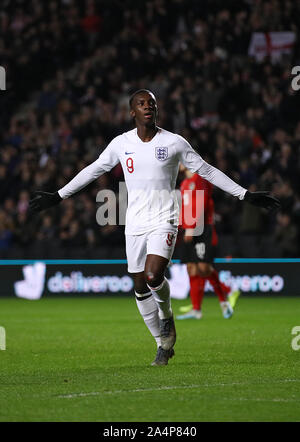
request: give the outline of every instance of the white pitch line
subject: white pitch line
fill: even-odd
[[[275,398],[271,399],[263,398],[222,398],[222,400],[241,401],[246,401],[265,402],[300,402],[300,398],[298,399],[293,399]]]
[[[77,393],[66,395],[61,395],[57,397],[62,398],[72,398],[77,397],[94,396],[104,394],[115,394],[126,393],[147,392],[160,391],[164,390],[183,389],[198,388],[206,385],[191,385],[189,386],[169,386],[161,387],[150,389],[145,389],[123,390],[105,391],[99,392]]]
[[[246,385],[251,385],[255,383],[251,382],[237,382],[235,383],[228,383],[206,384],[201,384],[181,386],[166,386],[155,388],[144,389],[124,390],[105,391],[97,392],[90,392],[74,393],[63,395],[59,395],[58,398],[63,398],[70,399],[80,397],[95,396],[109,394],[114,394],[147,392],[162,391],[166,390],[189,389],[205,388],[210,387],[223,386]],[[267,383],[278,384],[288,382],[300,382],[300,379],[288,379],[280,381],[271,381]],[[241,398],[235,400],[256,400],[254,399],[245,399]],[[265,400],[263,399],[257,399],[260,400]],[[277,400],[280,401],[280,399]]]

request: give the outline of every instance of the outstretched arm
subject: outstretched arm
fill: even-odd
[[[241,200],[247,201],[249,203],[266,209],[271,211],[279,209],[281,203],[277,199],[271,196],[268,191],[263,191],[251,192],[247,190],[240,186],[232,180],[225,174],[218,169],[214,167],[203,161],[201,168],[196,172],[207,180],[218,187],[234,196],[236,196]]]
[[[30,210],[38,212],[51,207],[57,204],[64,199],[66,199],[86,186],[106,172],[112,169],[119,161],[118,157],[115,151],[113,140],[103,152],[98,159],[83,169],[68,183],[64,187],[53,193],[39,191],[35,192],[35,196],[29,203]]]
[[[186,167],[194,173],[198,174],[210,182],[224,191],[240,199],[248,202],[251,204],[271,210],[277,210],[280,206],[280,202],[269,194],[269,192],[251,192],[236,183],[224,173],[218,169],[204,161],[200,155],[194,151],[187,141],[184,138],[180,137],[181,141],[179,150],[180,160]]]
[[[202,161],[202,163],[199,169],[195,171],[196,173],[224,191],[234,196],[240,198],[238,199],[243,200],[247,191],[247,190],[239,185],[221,171],[213,166],[212,166],[206,162],[200,157]]]

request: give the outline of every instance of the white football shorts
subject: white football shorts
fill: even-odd
[[[156,230],[139,235],[126,235],[126,251],[128,266],[128,273],[136,273],[144,271],[146,258],[148,254],[152,254],[161,256],[169,260],[171,260],[175,246],[177,235],[177,229],[163,232]]]

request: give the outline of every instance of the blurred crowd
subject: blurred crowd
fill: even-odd
[[[123,175],[120,165],[56,208],[35,216],[28,214],[28,202],[35,190],[56,191],[69,181],[77,172],[96,159],[113,137],[133,127],[129,114],[128,99],[132,92],[140,88],[152,89],[158,101],[160,126],[184,136],[203,157],[249,190],[270,190],[282,203],[282,210],[275,215],[267,214],[215,189],[216,225],[221,245],[229,237],[228,247],[219,250],[221,255],[294,257],[300,254],[299,232],[300,216],[300,94],[291,88],[291,68],[300,63],[299,39],[291,55],[285,55],[275,64],[267,57],[259,63],[247,53],[252,32],[291,31],[297,33],[300,26],[300,1],[218,0],[122,0],[51,0],[47,3],[36,0],[2,0],[0,15],[0,64],[6,68],[8,89],[0,94],[0,257],[107,257],[124,254],[124,228],[117,226],[99,226],[96,221],[96,195],[99,190],[107,188],[117,191]]]

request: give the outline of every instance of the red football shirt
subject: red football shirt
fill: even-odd
[[[201,211],[203,209],[200,204],[196,204],[197,200],[197,195],[196,190],[204,190],[204,221],[205,225],[211,225],[213,228],[213,233],[212,242],[215,246],[217,242],[217,236],[214,225],[214,202],[212,196],[213,189],[213,185],[209,182],[195,173],[191,178],[187,178],[182,181],[180,188],[182,199],[182,209],[181,218],[182,222],[181,227],[185,229],[191,228],[195,228],[196,222],[188,225],[188,216],[186,216],[187,220],[185,218],[185,211],[188,210],[190,215],[191,213],[194,219],[198,219],[201,215],[200,209]],[[191,192],[184,192],[188,190]],[[198,213],[195,211],[198,210]]]

